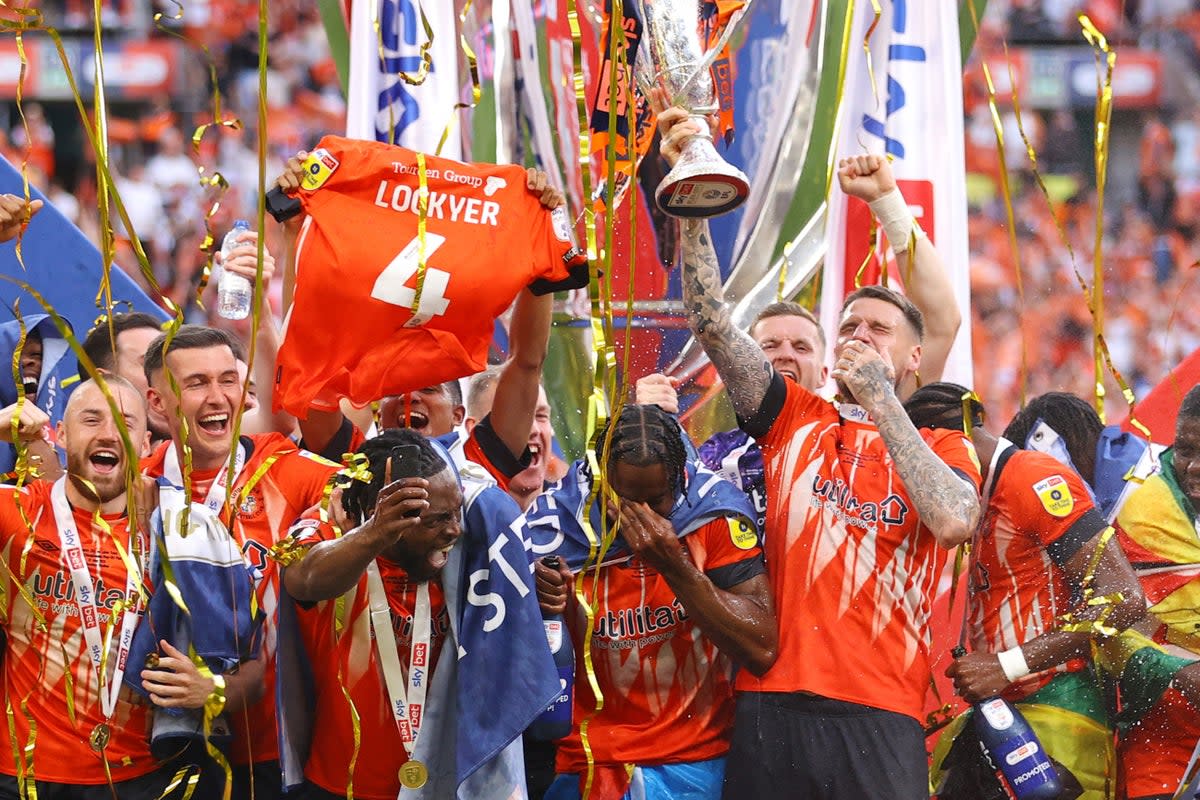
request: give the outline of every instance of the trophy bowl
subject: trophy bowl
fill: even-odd
[[[701,218],[717,216],[733,210],[743,203],[749,194],[749,183],[744,173],[724,160],[717,152],[710,135],[706,116],[719,110],[708,60],[701,47],[699,32],[699,0],[639,0],[643,23],[643,40],[634,64],[635,77],[645,93],[657,85],[665,90],[671,103],[687,109],[692,117],[699,120],[703,133],[690,136],[680,144],[681,157],[656,188],[655,202],[665,214],[676,217]]]

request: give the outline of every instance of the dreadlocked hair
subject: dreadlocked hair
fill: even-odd
[[[946,382],[938,382],[925,385],[912,394],[904,404],[905,410],[915,428],[944,429],[967,431],[967,426],[964,417],[964,403],[970,410],[970,426],[980,426],[984,425],[985,409],[981,402],[966,388],[957,384]],[[964,396],[970,398],[964,401]]]
[[[361,523],[373,512],[379,491],[383,488],[388,458],[396,446],[411,445],[417,448],[418,457],[415,467],[415,477],[429,478],[449,468],[448,464],[424,436],[410,429],[387,429],[374,438],[368,439],[355,451],[367,458],[371,478],[369,482],[353,479],[342,491],[342,506],[349,516]]]
[[[615,419],[611,419],[601,430],[597,439],[601,463],[608,469],[618,462],[636,466],[650,466],[661,463],[666,469],[669,486],[675,495],[682,493],[685,483],[685,466],[688,459],[683,440],[683,431],[676,418],[655,404],[626,404]],[[607,435],[612,431],[610,443]]]
[[[1003,437],[1023,449],[1039,419],[1043,421],[1060,436],[1078,473],[1090,485],[1094,479],[1097,443],[1104,426],[1094,408],[1082,399],[1072,394],[1063,392],[1048,392],[1033,399],[1016,415],[1003,432]]]

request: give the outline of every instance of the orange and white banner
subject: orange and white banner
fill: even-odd
[[[869,38],[870,66],[861,45],[875,20],[872,3],[856,3],[839,124],[836,158],[869,152],[889,155],[899,188],[948,268],[964,322],[950,355],[943,379],[971,386],[970,305],[962,98],[962,71],[957,3],[880,0],[882,16]],[[871,214],[865,203],[845,196],[834,179],[830,195],[821,308],[822,325],[826,331],[836,330],[840,309],[870,251]],[[861,276],[862,283],[878,283],[881,271],[879,259],[873,259]],[[901,284],[897,269],[889,269],[889,285]]]

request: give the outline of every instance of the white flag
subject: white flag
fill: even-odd
[[[453,126],[440,155],[458,160],[462,155],[458,116],[454,108],[459,98],[457,23],[453,2],[438,0],[418,5],[417,0],[355,0],[350,7],[350,65],[346,133],[349,138],[392,142],[421,152],[434,153],[448,123]],[[401,73],[416,79],[422,68],[421,50],[428,40],[421,19],[421,7],[426,12],[433,36],[431,69],[419,85],[413,86],[401,79]]]
[[[944,380],[971,386],[970,304],[962,97],[962,72],[957,3],[881,0],[883,15],[870,41],[874,90],[861,44],[875,17],[870,3],[856,3],[835,157],[840,158],[867,152],[893,156],[892,168],[900,190],[938,251],[949,273],[964,321],[945,367]],[[843,299],[854,289],[855,277],[870,248],[870,213],[864,203],[849,201],[834,179],[830,195],[820,320],[826,331],[836,330]],[[888,278],[900,278],[893,268]]]

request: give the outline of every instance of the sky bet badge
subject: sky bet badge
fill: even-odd
[[[339,162],[325,148],[318,148],[309,154],[303,165],[304,173],[302,181],[302,188],[309,191],[314,191],[320,188],[339,166]]]
[[[1074,500],[1067,482],[1063,477],[1056,475],[1038,482],[1034,485],[1034,489],[1047,512],[1056,517],[1065,517],[1073,510]]]
[[[739,517],[726,519],[729,529],[732,543],[740,550],[750,550],[758,544],[757,534],[753,525],[743,518]]]

